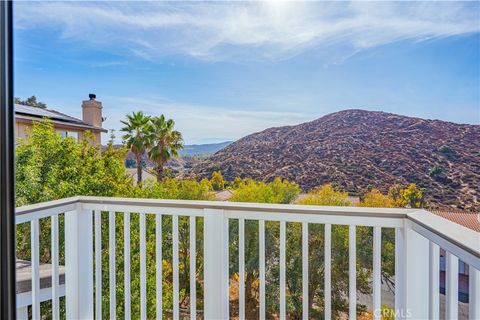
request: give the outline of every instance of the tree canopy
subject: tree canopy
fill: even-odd
[[[14,99],[14,103],[17,104],[40,108],[45,109],[47,108],[47,105],[45,103],[38,101],[35,95],[33,95],[25,100],[21,100],[20,98],[16,97]]]

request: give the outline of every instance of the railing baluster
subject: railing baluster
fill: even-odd
[[[229,319],[229,256],[228,252],[229,246],[229,219],[225,217],[224,211],[217,209],[204,209],[204,319]]]
[[[476,269],[470,265],[469,268],[469,319],[480,319],[480,271]]]
[[[39,219],[35,219],[31,221],[31,256],[32,288],[32,319],[40,319],[40,287],[39,264]]]
[[[261,320],[265,319],[265,262],[265,221],[260,219],[259,224],[259,267],[260,289],[260,297],[259,295],[260,303],[260,314],[259,316]]]
[[[411,221],[404,221],[404,228],[395,228],[395,311],[401,319],[409,318],[412,319],[429,319],[429,304],[428,300],[429,292],[429,240],[413,230]]]
[[[24,306],[26,307],[21,307],[16,309],[16,320],[27,320],[29,319],[28,312],[28,306]]]
[[[382,245],[381,238],[381,227],[373,227],[373,311],[374,319],[381,319],[381,313],[379,312],[381,309],[381,243]]]
[[[179,262],[179,258],[178,254],[179,250],[178,225],[178,216],[173,214],[172,219],[172,234],[173,256],[173,319],[179,319]]]
[[[280,221],[280,262],[279,260],[280,266],[280,319],[286,319],[286,284],[285,282],[286,274],[285,266],[286,262],[286,221]]]
[[[52,272],[52,281],[51,285],[52,289],[52,319],[59,319],[60,315],[59,310],[59,252],[59,242],[58,238],[59,230],[58,219],[58,215],[52,215],[51,220],[51,246],[52,266],[51,264]]]
[[[430,268],[429,273],[429,319],[439,319],[439,280],[440,272],[439,265],[440,249],[438,245],[431,241],[430,240],[429,247],[429,264]]]
[[[190,228],[189,232],[190,242],[190,316],[191,320],[196,320],[196,216],[190,216],[189,220]]]
[[[139,213],[139,221],[140,243],[140,317],[142,320],[146,320],[147,316],[146,295],[146,218],[145,213]]]
[[[394,296],[395,302],[395,306],[394,310],[398,310],[402,311],[405,305],[405,298],[404,300],[406,289],[406,275],[405,250],[405,230],[400,228],[395,228],[395,260],[394,264],[395,276]]]
[[[303,298],[302,305],[303,308],[302,313],[302,319],[308,319],[309,305],[308,295],[309,291],[308,284],[308,254],[309,256],[308,249],[308,223],[303,221],[302,226],[302,300]]]
[[[124,216],[124,301],[125,319],[131,319],[131,302],[130,267],[131,263],[130,258],[130,248],[131,244],[130,233],[130,213],[125,211]]]
[[[110,210],[109,215],[109,286],[110,310],[109,319],[116,319],[116,251],[115,244],[116,246],[115,239],[115,223],[116,213]]]
[[[350,225],[349,228],[349,319],[356,319],[356,225]]]
[[[325,270],[324,275],[324,290],[325,312],[325,319],[331,319],[331,224],[325,224],[324,255]]]
[[[239,319],[245,319],[245,244],[244,240],[245,232],[244,227],[245,223],[245,219],[239,219],[238,223],[239,241],[238,253],[239,273]]]
[[[446,319],[458,319],[458,258],[446,250],[446,280],[445,284],[446,286]]]
[[[156,224],[155,228],[156,233],[155,237],[156,237],[156,319],[162,319],[163,313],[163,305],[162,294],[163,290],[162,286],[163,282],[163,267],[162,262],[163,264],[162,251],[162,217],[159,213],[156,216]]]
[[[101,232],[101,217],[102,215],[100,210],[96,210],[94,214],[95,224],[94,228],[95,232],[95,317],[97,320],[102,319],[102,255]]]
[[[65,222],[65,289],[66,315],[66,319],[94,319],[94,236],[92,211],[83,209],[81,204],[77,204],[75,210],[65,212],[64,216]]]

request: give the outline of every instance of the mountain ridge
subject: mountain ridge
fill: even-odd
[[[415,183],[428,191],[427,198],[433,207],[445,208],[450,207],[480,210],[480,126],[404,116],[380,111],[369,111],[358,109],[348,109],[326,115],[315,120],[291,126],[269,128],[242,138],[219,151],[201,163],[194,165],[190,172],[199,178],[208,177],[212,171],[219,170],[228,180],[238,176],[270,181],[277,176],[295,181],[306,191],[326,183],[332,183],[338,187],[351,193],[358,193],[370,186],[376,186],[385,193],[394,182],[403,185]]]

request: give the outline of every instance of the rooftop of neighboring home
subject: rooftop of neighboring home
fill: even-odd
[[[76,128],[90,130],[95,131],[108,132],[105,129],[97,127],[77,118],[70,116],[55,110],[29,106],[25,105],[15,104],[15,116],[16,120],[24,119],[26,120],[37,121],[43,118],[47,118],[56,123],[68,124],[68,125]]]
[[[456,210],[428,210],[437,215],[454,222],[475,231],[480,232],[480,213],[476,212]]]
[[[82,106],[82,120],[55,110],[19,104],[15,104],[15,117],[16,121],[29,122],[45,118],[50,119],[55,125],[59,124],[82,130],[89,130],[95,132],[107,132],[107,130],[102,128],[102,123],[104,119],[102,116],[102,103],[96,99],[96,94],[89,94],[89,99],[82,101],[81,108]]]

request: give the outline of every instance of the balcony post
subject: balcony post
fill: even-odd
[[[81,204],[77,204],[76,211],[65,212],[65,262],[66,310],[66,319],[93,319],[93,243],[92,212],[88,210],[83,210]]]
[[[229,319],[229,280],[228,245],[229,241],[228,230],[228,220],[225,216],[223,210],[217,209],[204,209],[204,303],[204,319]]]
[[[429,319],[429,240],[413,230],[411,221],[405,219],[403,228],[396,229],[395,242],[395,311],[396,319]]]

